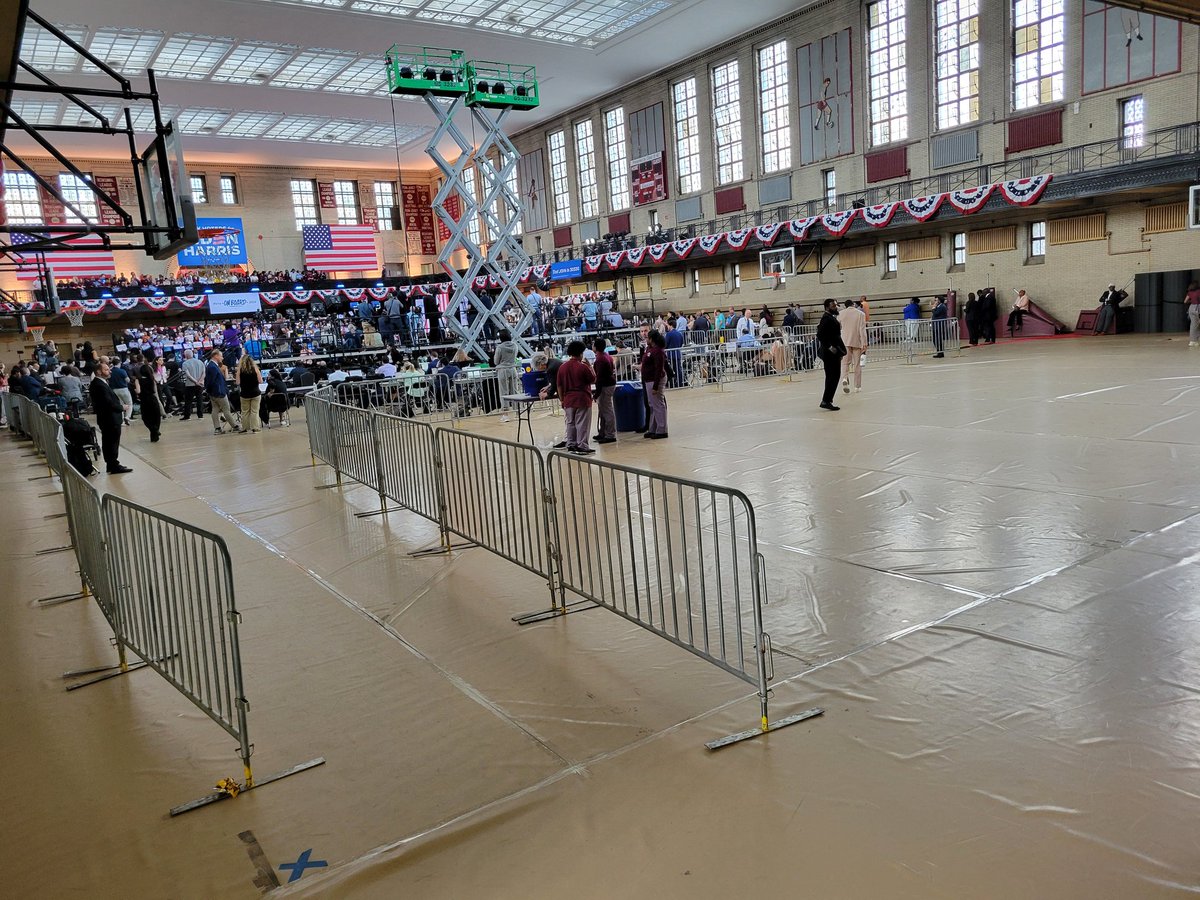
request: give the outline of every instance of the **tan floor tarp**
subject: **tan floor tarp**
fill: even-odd
[[[771,592],[766,621],[777,651],[774,716],[822,704],[826,716],[711,755],[703,742],[754,724],[758,706],[746,685],[600,609],[519,630],[509,617],[546,604],[545,582],[481,550],[416,560],[406,553],[436,541],[435,527],[407,513],[356,519],[378,503],[365,488],[331,489],[328,468],[310,469],[302,417],[290,430],[215,438],[205,423],[169,423],[156,446],[136,424],[124,440],[132,475],[95,482],[226,537],[235,561],[256,772],[262,776],[321,754],[328,765],[173,820],[165,812],[238,771],[235,743],[148,670],[67,694],[60,673],[113,660],[100,613],[85,601],[40,609],[33,600],[75,587],[71,554],[32,555],[67,542],[60,504],[24,442],[0,441],[7,538],[0,547],[6,598],[0,609],[0,759],[8,776],[0,848],[5,895],[25,897],[255,897],[255,869],[238,834],[251,830],[276,869],[308,850],[325,862],[281,894],[338,897],[980,897],[1128,898],[1182,896],[1200,891],[1195,811],[1200,800],[1200,567],[1200,355],[1162,337],[1024,342],[911,366],[866,368],[864,394],[844,397],[840,414],[818,412],[816,377],[670,395],[671,441],[651,443],[625,435],[604,457],[741,487],[755,502]],[[538,440],[549,443],[561,419],[537,419]],[[514,425],[489,424],[480,430],[511,439]]]

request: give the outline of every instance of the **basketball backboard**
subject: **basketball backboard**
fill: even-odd
[[[788,277],[795,274],[794,247],[775,249],[765,249],[760,251],[760,279],[770,279],[774,277]]]
[[[196,218],[189,181],[184,164],[179,128],[176,122],[169,121],[142,154],[137,166],[137,174],[145,199],[148,220],[145,224],[165,231],[149,235],[150,251],[156,260],[165,260],[198,242]]]

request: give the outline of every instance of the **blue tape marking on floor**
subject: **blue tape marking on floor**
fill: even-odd
[[[291,874],[287,882],[290,883],[300,879],[305,871],[310,868],[316,868],[327,867],[328,863],[323,860],[310,860],[312,849],[308,849],[301,853],[296,862],[292,863],[281,863],[278,867],[282,870],[291,870]]]

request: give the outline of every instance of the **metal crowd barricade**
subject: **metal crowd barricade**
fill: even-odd
[[[433,428],[428,424],[376,411],[373,417],[380,467],[378,481],[381,500],[389,500],[441,526],[440,489],[438,477],[436,440]]]
[[[336,467],[339,476],[344,475],[376,491],[380,491],[379,474],[380,464],[374,430],[374,411],[332,402],[330,406],[330,425],[336,453]]]
[[[3,418],[14,431],[18,430],[13,421],[20,415],[13,410],[18,406],[19,395],[10,392],[10,390],[0,391],[0,406],[2,406],[2,412]]]
[[[554,452],[548,458],[561,607],[565,608],[567,590],[607,609],[756,686],[760,702],[760,727],[708,743],[712,750],[821,714],[814,709],[770,723],[768,715],[768,684],[773,676],[770,640],[763,627],[762,608],[766,599],[764,559],[758,550],[754,511],[746,495],[733,489]]]
[[[104,525],[100,495],[86,479],[73,466],[67,465],[62,474],[68,526],[79,568],[83,596],[91,595],[115,634],[118,628],[109,577],[109,571],[104,539]],[[126,667],[123,647],[119,647],[122,668]]]
[[[482,415],[498,414],[502,411],[500,374],[497,369],[466,368],[456,374],[450,389],[451,395],[450,399],[455,419],[459,419]]]
[[[241,616],[236,607],[231,559],[224,541],[218,536],[108,494],[101,505],[118,646],[131,651],[238,741],[245,779],[244,785],[225,778],[216,792],[171,809],[174,816],[323,764],[324,758],[314,759],[255,782],[247,723],[248,702],[245,695],[238,628]]]
[[[548,496],[545,463],[540,452],[531,446],[443,428],[436,430],[437,463],[441,488],[441,517],[445,530],[474,543],[546,579],[551,593],[551,611],[558,611],[558,597],[554,589],[555,567],[550,542],[551,531],[546,502]],[[515,617],[518,622],[534,621],[541,613]]]
[[[449,421],[453,416],[453,410],[450,404],[451,393],[451,380],[442,373],[404,372],[379,384],[380,397],[379,408],[391,415],[430,422],[439,421]]]
[[[338,470],[337,444],[334,435],[332,420],[332,411],[331,388],[323,387],[310,392],[302,399],[310,444],[310,451],[314,465],[318,459]]]

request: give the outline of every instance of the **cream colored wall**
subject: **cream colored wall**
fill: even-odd
[[[263,166],[233,166],[187,161],[188,174],[205,174],[210,202],[196,207],[198,217],[242,217],[250,260],[255,268],[269,270],[300,268],[303,262],[301,237],[295,226],[289,181],[295,177],[318,181],[353,180],[372,187],[375,181],[398,181],[395,168],[374,170],[319,168],[290,168]],[[378,232],[380,259],[385,264],[404,264],[408,275],[421,275],[423,264],[435,263],[436,257],[407,254],[404,233],[400,231]],[[175,268],[174,259],[159,262],[140,251],[116,251],[115,258],[117,271],[150,274],[166,274]],[[72,159],[78,167],[95,175],[129,176],[129,168],[108,161]],[[237,179],[239,204],[227,206],[219,202],[219,176],[230,174]],[[34,169],[53,183],[62,168],[51,159],[30,159]],[[403,170],[401,178],[404,184],[432,185],[432,171]],[[0,287],[20,288],[12,274],[0,274]],[[324,223],[336,224],[336,210],[319,210]],[[124,202],[127,209],[136,210],[136,200]]]
[[[604,150],[603,111],[619,105],[628,113],[654,103],[665,103],[669,177],[675,179],[671,84],[692,75],[697,78],[703,181],[703,218],[715,218],[710,69],[735,57],[740,63],[744,157],[747,177],[742,183],[748,211],[757,210],[757,180],[762,177],[757,138],[757,97],[755,89],[755,48],[786,37],[794,93],[796,48],[847,27],[852,27],[857,154],[792,168],[792,203],[822,197],[822,169],[834,168],[839,192],[853,192],[867,188],[862,152],[868,148],[865,52],[866,0],[828,0],[574,110],[557,119],[517,134],[513,141],[522,153],[545,146],[547,133],[565,127],[573,208],[577,215],[576,163],[570,129],[575,121],[591,117],[596,138],[602,228],[609,213],[607,165]],[[1105,243],[1051,249],[1045,267],[1027,266],[1025,249],[968,261],[963,281],[993,279],[997,285],[1023,284],[1065,312],[1074,308],[1075,294],[1091,295],[1093,280],[1126,279],[1136,271],[1188,268],[1195,266],[1195,233],[1153,237],[1144,247],[1140,240],[1141,207],[1115,208],[1110,218],[1112,252]],[[1143,94],[1148,104],[1148,130],[1200,120],[1200,27],[1183,25],[1181,73],[1082,97],[1082,0],[1067,0],[1064,120],[1064,147],[1118,136],[1118,103],[1132,94]],[[1009,0],[980,3],[982,42],[981,121],[968,127],[980,129],[981,162],[1003,162],[1007,119],[1011,114],[1012,45]],[[932,0],[909,0],[907,22],[909,105],[908,159],[913,179],[929,176],[928,138],[936,132],[935,84],[932,69]],[[785,291],[823,292],[839,285],[848,294],[908,291],[927,293],[947,286],[949,245],[943,246],[943,264],[902,264],[895,279],[882,279],[882,252],[879,267],[838,274],[833,268],[822,278],[803,276],[790,281]],[[631,230],[640,236],[649,228],[652,207],[665,227],[673,227],[676,193],[672,187],[668,200],[632,210]],[[550,229],[530,235],[525,245],[531,250],[537,236],[546,250],[554,248]],[[1022,236],[1028,223],[1045,216],[1034,207],[1020,218]],[[792,144],[795,159],[800,125],[793,99]],[[785,297],[783,290],[754,292],[755,299]],[[682,292],[658,293],[655,279],[656,295],[672,306]],[[1063,277],[1059,265],[1082,267]],[[920,233],[906,228],[896,234],[901,239]],[[961,223],[980,228],[983,219]]]

